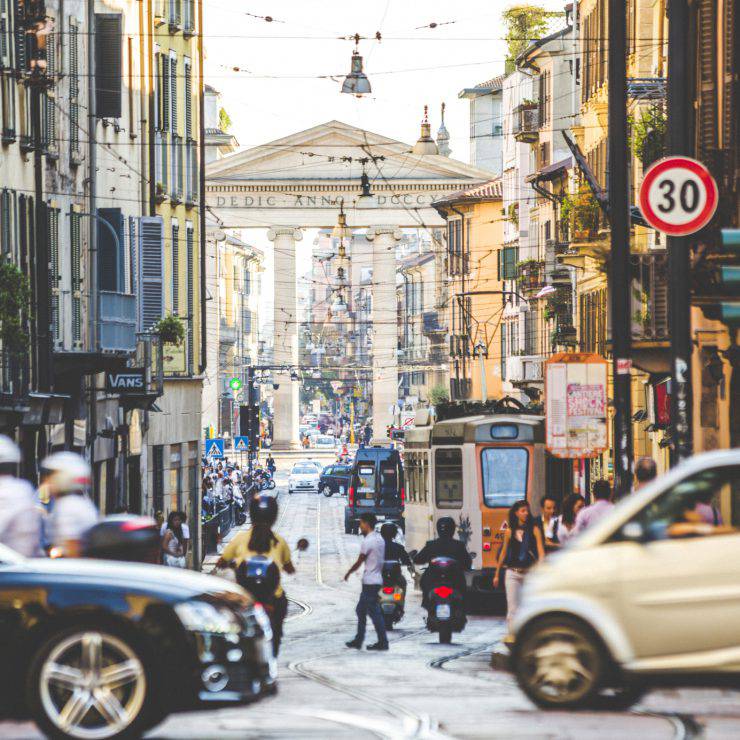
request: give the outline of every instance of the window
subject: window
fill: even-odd
[[[194,350],[195,346],[194,327],[194,315],[195,311],[194,300],[195,282],[194,271],[195,267],[194,242],[194,231],[192,222],[186,222],[186,235],[187,305],[187,365],[189,374],[194,371]]]
[[[15,224],[15,192],[5,188],[0,191],[0,250],[7,259],[12,259],[14,250]]]
[[[95,94],[96,108],[95,113],[98,118],[119,118],[122,114],[122,104],[121,100],[122,84],[122,14],[95,14]]]
[[[0,75],[0,91],[2,110],[2,142],[7,144],[16,141],[16,81],[15,77],[8,75]]]
[[[463,474],[462,465],[462,450],[458,448],[444,448],[435,450],[435,493],[437,506],[441,508],[458,508],[462,506],[463,495],[462,478]]]
[[[51,310],[52,335],[54,343],[58,344],[62,338],[60,310],[60,287],[61,281],[59,255],[59,209],[54,207],[48,207],[47,212],[49,259],[49,278]]]
[[[97,235],[98,251],[98,277],[100,291],[123,292],[125,276],[124,218],[120,208],[99,208],[98,215],[111,226],[112,230],[98,221]],[[114,237],[113,230],[117,236]]]
[[[82,297],[81,232],[80,226],[81,218],[77,211],[72,210],[70,214],[70,243],[72,306],[72,338],[75,346],[80,347],[82,340]]]
[[[518,500],[526,498],[529,454],[526,448],[512,447],[502,447],[500,448],[486,448],[481,453],[481,460],[484,504],[490,508],[498,508],[509,507]]]

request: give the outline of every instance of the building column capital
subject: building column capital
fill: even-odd
[[[296,242],[302,240],[303,233],[302,228],[290,226],[275,226],[268,229],[267,236],[269,240],[274,242],[279,236],[289,236]]]
[[[373,241],[379,237],[387,235],[392,237],[394,240],[399,241],[403,238],[403,232],[399,227],[390,225],[381,225],[377,226],[374,226],[368,229],[366,233],[366,237],[369,241]]]

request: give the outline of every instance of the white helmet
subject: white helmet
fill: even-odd
[[[41,471],[49,476],[47,481],[54,494],[65,493],[82,490],[91,484],[91,467],[84,458],[75,452],[64,451],[51,454],[41,462]]]
[[[8,465],[19,464],[21,461],[21,451],[17,444],[10,438],[4,435],[0,435],[0,465]]]

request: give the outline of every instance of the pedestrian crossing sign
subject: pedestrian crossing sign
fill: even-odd
[[[236,436],[234,439],[234,445],[235,451],[241,452],[245,452],[249,450],[249,438],[246,436]]]
[[[212,439],[206,440],[206,456],[212,458],[224,458],[224,441],[221,437]]]

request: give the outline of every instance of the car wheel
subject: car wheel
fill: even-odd
[[[628,709],[638,702],[642,698],[646,692],[646,687],[638,683],[626,683],[621,685],[615,686],[604,690],[593,699],[592,705],[594,708],[601,709],[608,711],[623,711]]]
[[[166,713],[159,709],[154,694],[156,685],[141,649],[133,638],[118,629],[77,626],[63,630],[49,638],[36,653],[32,661],[26,688],[28,705],[34,719],[45,734],[53,738],[71,738],[103,740],[139,737],[144,730],[162,720]]]
[[[333,493],[332,489],[327,485],[326,485],[322,488],[322,492],[325,497],[331,497]]]
[[[526,630],[516,643],[513,658],[514,671],[520,687],[533,702],[543,708],[581,708],[595,705],[599,692],[602,688],[608,664],[608,659],[602,646],[593,632],[577,620],[559,616],[543,619]]]

